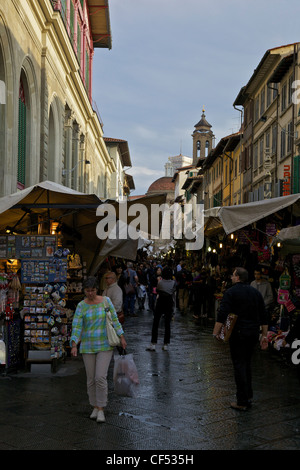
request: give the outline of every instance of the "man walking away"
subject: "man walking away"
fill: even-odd
[[[253,287],[247,284],[248,278],[248,273],[246,269],[237,266],[234,271],[232,278],[233,286],[225,291],[219,310],[214,328],[213,335],[218,339],[223,324],[230,313],[236,314],[238,317],[229,341],[232,361],[236,386],[236,395],[237,401],[231,404],[231,408],[244,411],[250,407],[253,396],[251,370],[251,360],[255,345],[259,339],[260,327],[262,328],[262,334],[260,342],[262,349],[267,345],[267,316],[263,298],[260,292]]]

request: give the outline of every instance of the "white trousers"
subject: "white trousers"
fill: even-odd
[[[105,407],[107,403],[108,388],[107,379],[108,370],[113,353],[113,350],[109,350],[107,351],[101,351],[95,354],[85,354],[87,353],[82,354],[85,367],[87,379],[87,391],[89,398],[90,404],[94,407]]]

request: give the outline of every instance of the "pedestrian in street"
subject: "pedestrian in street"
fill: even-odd
[[[117,277],[115,273],[113,272],[107,272],[105,276],[106,286],[104,290],[102,295],[110,298],[111,301],[117,313],[120,323],[122,323],[121,317],[124,318],[123,311],[123,292],[121,288],[119,286],[117,282]]]
[[[124,272],[125,281],[124,288],[125,293],[124,300],[124,313],[125,315],[136,316],[135,311],[136,290],[138,282],[138,278],[136,272],[133,268],[133,264],[132,262],[128,262],[127,264],[127,268]],[[134,290],[131,292],[126,292],[127,288],[130,284]]]
[[[262,277],[262,271],[260,267],[257,267],[254,272],[254,276],[255,278],[251,283],[250,285],[257,289],[262,294],[267,312],[270,320],[270,314],[273,302],[273,294],[272,287],[269,281],[268,281]]]
[[[123,295],[123,301],[124,303],[125,294],[124,285],[125,287],[126,279],[124,275],[122,265],[118,264],[113,268],[113,270],[116,274],[117,282],[118,286],[122,289]]]
[[[177,266],[176,267],[176,273],[180,271],[181,271],[183,262],[183,260],[180,260]]]
[[[184,263],[181,263],[181,269],[178,273],[177,271],[176,277],[178,293],[178,306],[180,311],[183,315],[187,314],[187,312],[189,304],[189,291],[192,284],[192,277],[191,273],[187,270]]]
[[[157,298],[153,321],[152,330],[151,345],[146,349],[151,351],[155,351],[157,342],[158,334],[158,329],[161,317],[164,315],[165,328],[164,333],[164,344],[162,348],[164,351],[168,351],[168,346],[170,342],[170,336],[171,322],[172,318],[176,292],[176,281],[172,279],[172,270],[166,266],[162,271],[162,279],[158,282],[156,290],[157,290]]]
[[[137,297],[139,308],[139,310],[143,310],[145,306],[146,297],[147,291],[147,283],[148,285],[147,276],[147,272],[145,268],[143,263],[140,263],[138,268],[136,272],[137,274],[138,280],[137,293]]]
[[[151,276],[150,281],[150,287],[149,306],[150,308],[154,313],[155,309],[157,294],[157,286],[158,282],[162,279],[161,275],[163,270],[159,267],[158,266],[155,270],[154,274]]]
[[[110,310],[113,323],[117,333],[120,338],[122,348],[125,350],[127,345],[122,327],[118,320],[114,306],[109,298],[98,295],[98,290],[99,284],[97,278],[91,277],[84,282],[84,291],[85,297],[78,305],[75,312],[72,324],[72,332],[70,341],[71,347],[71,355],[75,358],[78,354],[78,345],[80,342],[80,352],[82,355],[85,367],[87,379],[87,390],[90,404],[93,408],[90,418],[95,419],[99,422],[105,422],[104,408],[107,404],[107,396],[108,392],[107,377],[108,370],[113,353],[113,348],[109,345],[106,330],[106,307]]]
[[[237,266],[232,276],[232,287],[225,291],[220,306],[213,332],[213,335],[218,339],[223,324],[226,320],[228,314],[232,313],[238,315],[237,320],[229,340],[232,363],[233,363],[235,381],[236,385],[236,402],[231,403],[231,407],[235,409],[245,411],[251,406],[253,396],[251,370],[251,359],[253,354],[254,348],[258,341],[261,327],[262,333],[260,342],[263,349],[267,344],[267,332],[268,328],[266,311],[262,295],[258,290],[247,284],[248,278],[248,273],[246,269]]]
[[[206,306],[207,302],[207,275],[206,270],[202,267],[200,274],[193,278],[193,308],[194,312],[193,317],[197,319],[207,316]]]

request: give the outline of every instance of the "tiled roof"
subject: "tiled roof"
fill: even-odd
[[[147,193],[151,192],[164,191],[162,192],[169,191],[167,192],[176,190],[175,189],[175,184],[172,180],[172,177],[161,177],[152,183],[149,187]]]
[[[128,143],[128,141],[120,139],[107,137],[103,137],[104,142],[108,145],[113,144],[118,145],[120,150],[123,166],[126,166],[131,167],[131,161]]]

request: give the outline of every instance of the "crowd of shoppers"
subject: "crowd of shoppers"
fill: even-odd
[[[190,315],[194,320],[216,319],[217,311],[223,294],[232,284],[231,276],[233,271],[226,266],[208,266],[186,259],[181,259],[176,261],[147,259],[136,263],[119,261],[114,267],[107,268],[100,278],[100,289],[107,294],[106,276],[111,277],[111,271],[117,276],[111,281],[112,285],[117,284],[122,292],[122,307],[125,316],[138,316],[139,312],[146,309],[155,313],[158,296],[158,283],[163,279],[163,269],[168,268],[175,283],[176,290],[173,301],[172,316],[177,312],[183,315]],[[261,293],[268,313],[272,310],[274,299],[273,290],[270,284],[263,276],[260,268],[256,267],[251,278],[248,282]],[[116,307],[118,312],[120,307]]]
[[[104,411],[107,401],[107,372],[112,356],[113,348],[109,346],[105,328],[105,309],[108,304],[116,331],[121,340],[121,346],[125,351],[126,345],[120,314],[125,321],[128,316],[137,317],[140,311],[146,309],[153,313],[151,336],[151,343],[147,350],[156,351],[160,321],[164,319],[163,351],[168,351],[171,338],[171,324],[176,312],[184,316],[190,315],[195,321],[208,318],[216,321],[213,334],[218,339],[221,327],[229,313],[237,313],[238,321],[230,340],[230,349],[237,391],[237,401],[231,404],[234,409],[245,410],[250,407],[252,398],[251,371],[251,357],[260,332],[265,342],[268,323],[268,311],[273,301],[273,292],[270,284],[263,279],[259,267],[255,271],[255,278],[249,286],[247,270],[236,267],[233,273],[226,267],[215,267],[192,264],[190,260],[182,260],[172,263],[168,261],[144,260],[136,264],[129,262],[125,264],[120,262],[112,267],[104,268],[99,278],[89,278],[84,287],[85,298],[78,305],[74,316],[71,341],[71,355],[76,356],[79,343],[86,370],[88,395],[93,409],[91,416],[101,422],[105,421]]]

